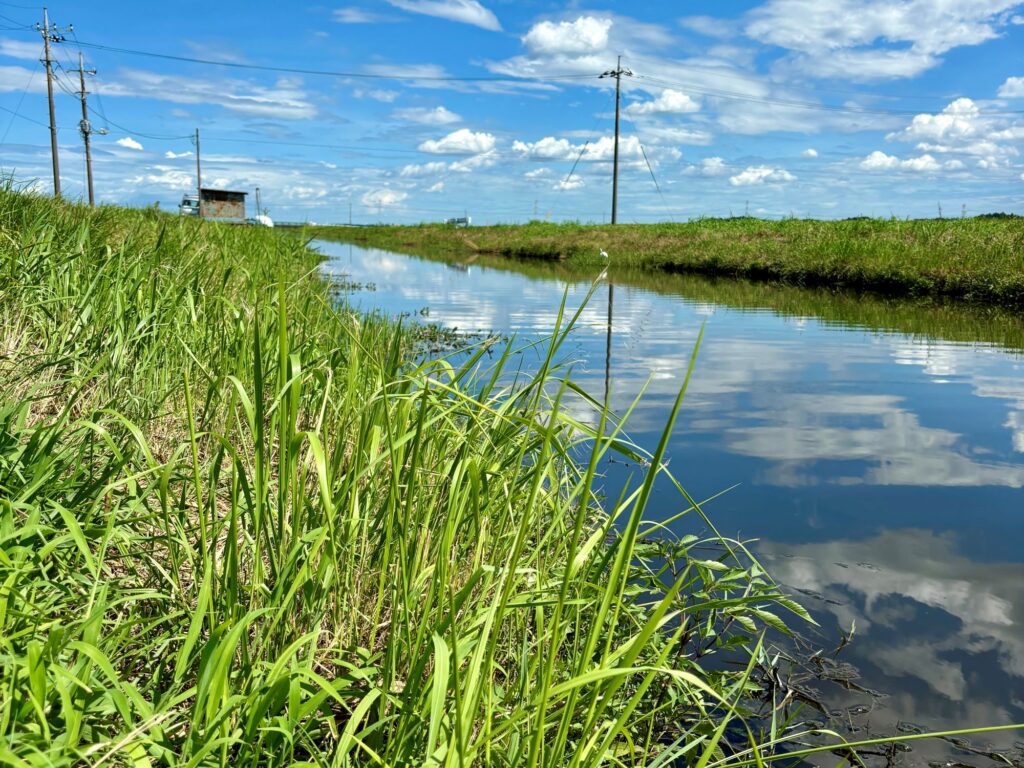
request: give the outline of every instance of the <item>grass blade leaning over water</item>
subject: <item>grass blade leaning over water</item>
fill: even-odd
[[[318,257],[295,239],[262,230],[216,226],[145,211],[84,208],[0,190],[0,705],[0,762],[13,765],[255,766],[314,765],[641,765],[683,749],[669,746],[683,734],[696,746],[720,738],[707,764],[730,757],[722,722],[742,717],[751,682],[743,673],[705,663],[715,653],[755,658],[767,611],[784,599],[741,549],[723,546],[720,561],[697,559],[688,538],[653,549],[635,535],[654,479],[649,475],[605,512],[594,487],[602,455],[622,447],[621,426],[596,410],[587,465],[574,463],[582,421],[563,412],[562,401],[575,393],[556,355],[573,322],[555,331],[543,374],[508,385],[498,370],[455,368],[444,360],[415,364],[416,331],[333,305],[330,288],[316,273]],[[665,472],[657,454],[651,472]],[[766,756],[786,745],[766,744]]]

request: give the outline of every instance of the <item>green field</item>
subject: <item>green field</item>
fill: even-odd
[[[0,762],[9,766],[530,766],[667,765],[678,755],[699,768],[750,765],[782,753],[829,749],[840,737],[776,716],[752,719],[747,707],[786,696],[762,670],[771,666],[761,633],[807,615],[781,593],[740,544],[719,537],[674,539],[643,518],[671,429],[649,457],[636,456],[602,406],[578,391],[557,364],[572,316],[554,329],[537,376],[510,384],[482,349],[424,362],[419,333],[335,304],[335,291],[318,274],[319,257],[290,235],[107,207],[97,211],[0,190],[0,586]],[[599,498],[600,470],[612,451],[654,467],[616,499]],[[715,530],[681,488],[678,507],[701,530]],[[568,399],[591,407],[595,429],[569,416]]]
[[[1024,305],[1024,218],[976,218],[929,220],[767,221],[749,218],[699,220],[682,224],[632,225],[607,226],[541,223],[457,229],[441,225],[315,228],[316,236],[401,251],[440,254],[462,259],[481,253],[521,259],[560,260],[572,265],[591,266],[604,262],[599,251],[607,251],[613,275],[616,269],[642,269],[741,277],[800,285],[858,289],[899,296],[940,296],[1011,305]]]

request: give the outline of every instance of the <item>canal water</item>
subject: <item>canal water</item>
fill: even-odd
[[[775,579],[789,587],[822,626],[801,630],[814,646],[830,650],[855,625],[854,639],[839,655],[859,673],[856,686],[883,694],[876,696],[829,683],[818,686],[828,706],[861,735],[1024,722],[1024,323],[1011,313],[871,298],[696,277],[616,274],[611,256],[611,285],[602,281],[565,349],[577,382],[600,399],[608,382],[612,408],[622,413],[646,385],[646,394],[627,427],[632,440],[653,451],[681,382],[699,332],[705,330],[696,370],[668,451],[671,471],[697,500],[736,486],[706,507],[721,533],[748,540]],[[454,330],[495,332],[527,341],[551,332],[563,294],[577,308],[597,276],[566,273],[557,265],[518,265],[482,260],[459,264],[320,241],[327,274],[357,284],[348,299],[354,306],[410,316]],[[975,765],[994,764],[970,749],[1020,750],[1020,733],[977,738],[968,745],[918,747],[903,763],[956,760]],[[659,494],[647,516],[668,519],[685,507],[677,494]],[[605,481],[612,486],[637,468],[612,465]],[[695,526],[688,515],[679,525]]]

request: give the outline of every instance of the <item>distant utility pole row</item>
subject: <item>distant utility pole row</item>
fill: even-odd
[[[73,26],[59,27],[50,23],[47,8],[43,7],[43,25],[36,24],[44,43],[44,57],[42,61],[46,69],[53,176],[55,197],[61,197],[61,188],[59,164],[59,154],[53,92],[53,59],[51,53],[51,44],[65,42],[64,33],[73,31]],[[80,99],[82,119],[79,124],[80,133],[83,139],[86,164],[87,185],[89,205],[95,205],[91,151],[91,134],[94,132],[89,121],[85,75],[96,76],[96,69],[85,69],[84,56],[79,51],[79,66],[77,70],[71,70],[79,75],[79,89],[77,93]],[[101,129],[96,133],[105,134],[107,129]]]

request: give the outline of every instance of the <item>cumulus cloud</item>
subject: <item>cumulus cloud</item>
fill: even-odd
[[[700,110],[700,104],[688,95],[677,90],[665,89],[655,100],[632,104],[625,109],[628,113],[636,115],[661,114],[680,114],[696,112]]]
[[[585,145],[574,145],[566,139],[547,136],[535,142],[514,141],[511,149],[524,159],[544,161],[559,160],[574,160],[579,156],[585,162],[606,162],[614,158],[614,137],[603,136]],[[629,135],[620,137],[619,148],[620,159],[627,160],[634,159],[643,160],[643,150],[637,136]],[[658,150],[662,154],[677,158],[682,154],[676,149],[663,147]]]
[[[435,193],[443,191],[445,184],[443,181],[439,181],[427,188],[425,191],[429,193]]]
[[[171,151],[165,151],[165,158],[170,159],[178,159],[192,156],[193,153],[191,151],[187,151],[178,153]]]
[[[551,187],[555,190],[566,191],[579,189],[585,186],[583,179],[577,176],[574,176],[570,178],[561,180]]]
[[[496,139],[492,134],[481,132],[474,132],[467,128],[463,128],[453,132],[437,140],[428,140],[421,143],[418,148],[420,151],[435,154],[477,154],[491,151],[496,146]]]
[[[942,166],[938,162],[932,155],[928,154],[903,160],[897,157],[876,150],[863,159],[860,164],[861,169],[872,171],[885,170],[905,170],[917,172],[932,172],[940,170]]]
[[[784,169],[778,169],[765,166],[751,166],[740,173],[730,177],[729,182],[732,186],[742,186],[761,185],[767,183],[785,183],[794,181],[796,177]]]
[[[404,201],[408,196],[406,192],[384,188],[370,191],[363,194],[361,198],[362,204],[367,207],[392,207],[398,205]]]
[[[480,169],[493,167],[499,161],[499,154],[494,150],[489,150],[464,159],[452,162],[449,167],[449,170],[460,173],[468,173]]]
[[[115,143],[120,146],[130,149],[140,151],[144,149],[143,145],[134,139],[127,137],[117,139]]]
[[[590,54],[605,50],[609,41],[609,32],[614,22],[608,18],[598,18],[590,16],[580,16],[573,22],[564,21],[556,23],[549,21],[544,21],[534,25],[522,39],[527,48],[535,54]]]
[[[940,63],[942,54],[961,46],[976,45],[995,38],[1008,21],[1006,12],[1020,5],[1019,0],[834,0],[825,4],[819,0],[770,0],[747,15],[744,31],[748,37],[795,52],[796,62],[812,75],[870,79],[915,76]]]
[[[1013,99],[1024,99],[1024,77],[1009,77],[998,90],[998,95],[1000,98]]]
[[[801,155],[806,158],[817,158],[818,154],[817,150],[813,148],[807,148],[801,152]]]
[[[530,179],[539,179],[550,175],[551,173],[550,169],[542,167],[524,173],[524,177]]]
[[[432,109],[419,107],[398,109],[393,112],[393,116],[398,119],[426,125],[446,125],[461,122],[462,118],[457,114],[448,110],[443,106],[439,106]]]
[[[419,177],[439,174],[447,170],[449,164],[439,161],[422,164],[410,164],[403,167],[398,174],[403,177]]]
[[[707,177],[713,177],[725,175],[729,172],[729,166],[723,158],[715,156],[702,159],[699,164],[690,165],[684,170],[684,174],[689,175],[699,175]]]
[[[985,115],[973,100],[966,98],[961,98],[951,102],[941,113],[916,115],[906,129],[888,134],[888,140],[915,142],[918,152],[939,154],[960,154],[977,158],[979,167],[986,168],[1006,167],[1010,159],[1020,155],[1016,144],[1024,135],[1024,123],[1007,121],[1006,117]]]
[[[496,16],[476,0],[387,0],[391,5],[410,12],[422,14],[468,24],[492,31],[501,31],[501,26]]]

